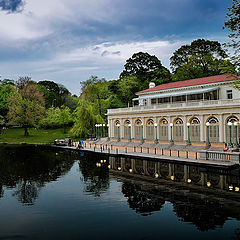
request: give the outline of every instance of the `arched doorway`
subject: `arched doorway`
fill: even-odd
[[[184,140],[183,125],[183,120],[181,118],[177,118],[177,120],[176,118],[174,122],[173,135],[173,139],[174,141],[178,141],[180,142]]]
[[[134,128],[135,132],[135,139],[139,140],[142,139],[142,133],[143,135],[142,130],[142,121],[139,119],[138,118],[135,122]]]
[[[168,121],[164,118],[160,120],[159,125],[159,140],[162,141],[168,141]]]
[[[120,129],[118,129],[119,127],[118,126],[120,125],[120,121],[118,120],[116,120],[114,124],[114,138],[117,138],[115,139],[120,138]]]
[[[149,140],[154,140],[154,121],[152,119],[148,119],[150,120],[147,120],[146,127],[146,139]]]
[[[209,126],[209,139],[210,143],[218,143],[219,141],[219,122],[217,118],[215,117],[211,117],[208,121],[210,125]]]
[[[198,118],[195,117],[191,119],[190,122],[189,132],[190,136],[190,140],[194,142],[199,142],[200,140],[200,122]]]
[[[130,130],[129,123],[130,125],[130,120],[125,120],[124,125],[124,139],[129,139],[130,137]]]

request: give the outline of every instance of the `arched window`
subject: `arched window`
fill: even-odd
[[[174,122],[173,135],[173,139],[174,141],[178,141],[180,142],[184,140],[183,125],[183,120],[180,118],[176,118]]]
[[[120,129],[117,129],[120,127],[118,127],[120,124],[120,120],[116,120],[114,123],[114,138],[116,138],[116,139],[120,137],[119,134],[120,136]]]
[[[130,132],[131,130],[129,126],[130,124],[130,120],[125,120],[124,123],[124,139],[129,139],[130,137]]]
[[[154,140],[154,121],[152,119],[148,119],[146,123],[147,123],[146,126],[146,139],[149,140]]]
[[[139,140],[142,139],[143,132],[142,125],[142,121],[139,119],[138,118],[135,122],[134,128],[135,134],[135,139]]]
[[[194,117],[189,121],[190,123],[189,132],[190,136],[190,140],[194,142],[199,142],[200,140],[200,120],[198,118]]]
[[[230,143],[230,130],[231,132],[231,143],[235,143],[236,141],[236,135],[237,133],[237,138],[238,140],[239,132],[238,134],[239,130],[237,125],[237,131],[236,133],[236,128],[234,124],[234,123],[239,121],[237,117],[235,116],[231,116],[227,118],[225,125],[225,131],[226,135],[225,140],[227,143]],[[228,123],[231,122],[232,124],[230,128],[228,124]]]
[[[160,120],[159,125],[159,141],[168,141],[168,121],[164,118]]]
[[[175,118],[175,122],[174,120],[175,125],[179,125],[184,123],[183,122],[181,118],[177,118],[176,120]]]
[[[209,118],[208,122],[210,123],[209,128],[209,137],[210,143],[218,143],[219,141],[219,122],[217,118],[216,117],[213,117]]]

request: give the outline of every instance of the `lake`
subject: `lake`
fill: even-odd
[[[125,239],[137,239],[141,240],[154,239],[195,239],[240,239],[240,169],[235,167],[231,169],[221,168],[206,168],[202,166],[177,164],[161,161],[149,161],[89,153],[69,151],[44,146],[14,145],[0,145],[0,239]]]

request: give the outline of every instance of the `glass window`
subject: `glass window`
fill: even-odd
[[[227,99],[232,99],[233,98],[232,91],[233,90],[227,90]]]

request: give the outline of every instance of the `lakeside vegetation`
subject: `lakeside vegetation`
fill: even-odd
[[[150,82],[154,82],[157,85],[171,82],[211,76],[228,73],[230,74],[239,75],[240,64],[239,59],[240,46],[239,42],[240,32],[240,5],[238,1],[233,0],[233,6],[228,9],[227,18],[224,27],[230,31],[229,37],[231,41],[224,45],[232,48],[235,52],[234,57],[230,57],[227,52],[219,42],[203,39],[198,39],[188,44],[182,46],[174,52],[170,60],[171,71],[162,65],[161,61],[155,56],[148,53],[139,52],[134,54],[130,58],[126,60],[123,70],[119,75],[119,79],[107,81],[103,78],[92,76],[87,81],[80,82],[81,92],[80,96],[72,95],[66,87],[52,81],[45,80],[36,82],[27,76],[21,77],[15,82],[9,79],[0,80],[0,139],[1,142],[51,142],[56,138],[63,138],[67,136],[74,138],[85,138],[90,134],[95,134],[95,124],[102,123],[107,123],[106,111],[110,108],[126,107],[131,105],[131,100],[135,97],[135,93],[144,89],[148,88]],[[15,128],[5,131],[1,129],[4,127],[11,127],[13,126],[19,126],[22,128]],[[236,82],[235,88],[240,88],[239,82]],[[62,128],[64,133],[57,129]],[[37,127],[37,131],[32,129]]]

